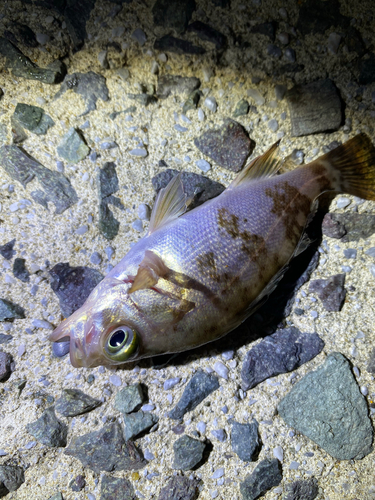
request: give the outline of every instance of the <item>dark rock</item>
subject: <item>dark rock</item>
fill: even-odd
[[[110,209],[107,202],[101,202],[99,206],[99,219],[98,226],[99,230],[107,240],[112,240],[118,233],[120,225],[119,221],[115,218],[113,213]]]
[[[58,263],[50,270],[51,282],[51,289],[58,295],[61,311],[64,317],[68,317],[80,307],[81,307],[91,292],[99,283],[104,278],[97,270],[86,267],[70,267],[69,263]]]
[[[45,135],[48,129],[54,125],[54,123],[50,116],[47,115],[42,108],[35,106],[28,105],[23,103],[18,103],[14,112],[13,118],[23,127],[32,132],[39,135]]]
[[[280,471],[279,463],[277,459],[265,459],[258,463],[253,472],[247,476],[244,481],[240,484],[240,490],[243,500],[254,500],[272,488],[280,483],[282,479],[282,475]]]
[[[281,101],[284,97],[287,90],[287,87],[284,85],[278,84],[276,85],[275,86],[275,96],[278,101]]]
[[[70,340],[66,340],[68,341],[64,341],[54,342],[52,345],[52,352],[55,357],[63,357],[70,352]]]
[[[12,365],[13,359],[11,354],[1,351],[0,352],[0,381],[6,381],[10,376],[12,372]]]
[[[323,0],[307,0],[300,6],[299,15],[296,27],[303,35],[319,33],[324,34],[326,30],[333,26],[338,26],[342,28],[349,28],[350,18],[342,15],[340,12],[340,2],[337,0],[330,0],[328,3]]]
[[[9,146],[5,145],[0,148],[0,164],[12,179],[21,183],[25,187],[36,176],[43,191],[45,202],[52,202],[56,208],[55,213],[60,214],[78,201],[77,195],[69,180],[61,173],[56,171],[52,171],[42,165],[36,160],[28,155],[21,149],[14,145]]]
[[[91,71],[84,73],[79,73],[79,72],[67,75],[62,83],[59,91],[55,94],[54,99],[58,99],[68,90],[72,90],[83,97],[86,105],[86,110],[79,116],[83,116],[96,109],[96,103],[99,98],[104,101],[109,100],[109,92],[106,84],[106,80],[103,76]]]
[[[287,494],[284,498],[284,500],[314,500],[317,496],[319,492],[318,483],[315,478],[312,478],[308,480],[298,480],[286,486],[286,492]]]
[[[186,114],[188,110],[197,108],[200,98],[203,94],[200,90],[193,90],[195,91],[191,92],[188,98],[185,102],[183,108],[183,113]]]
[[[172,467],[175,469],[190,470],[194,468],[201,462],[203,458],[203,454],[206,447],[205,443],[195,439],[194,439],[189,436],[185,435],[175,441],[173,446],[174,458]]]
[[[345,35],[345,43],[350,53],[351,52],[356,52],[361,58],[366,52],[366,46],[359,31],[351,25]]]
[[[198,370],[186,386],[180,399],[174,409],[169,414],[169,418],[177,420],[182,418],[185,413],[191,411],[209,395],[214,391],[219,388],[219,383],[217,377],[212,374],[208,374],[205,372]]]
[[[361,459],[372,451],[373,430],[368,414],[367,405],[352,374],[348,360],[341,353],[332,353],[316,371],[308,373],[302,380],[295,384],[287,396],[279,403],[278,408],[279,413],[286,423],[308,437],[332,456],[340,460]]]
[[[188,93],[190,94],[196,90],[200,87],[201,83],[199,79],[195,77],[185,77],[177,75],[163,75],[158,78],[158,85],[157,94],[158,98],[166,98],[170,95],[177,94]]]
[[[166,35],[162,37],[155,40],[154,45],[155,50],[170,52],[180,54],[197,54],[195,55],[203,54],[206,52],[204,48],[195,45],[188,41],[174,37],[170,35]]]
[[[0,498],[6,495],[10,492],[16,491],[25,481],[23,468],[18,466],[8,465],[0,465]]]
[[[219,183],[211,180],[206,177],[190,172],[181,172],[181,178],[185,194],[189,198],[193,197],[193,201],[189,206],[189,208],[194,208],[208,200],[215,197],[224,191],[225,187]],[[180,173],[179,171],[172,169],[166,169],[166,170],[156,175],[152,178],[152,184],[156,192],[158,193],[160,189],[166,187],[167,185],[174,176]]]
[[[242,424],[232,420],[231,442],[232,448],[241,460],[248,462],[256,460],[261,447],[258,431],[258,422],[255,420],[248,424]]]
[[[190,32],[196,33],[199,38],[204,41],[207,41],[214,44],[218,50],[224,49],[227,44],[227,40],[225,36],[217,30],[206,24],[200,21],[195,21],[189,25],[187,31]]]
[[[235,172],[239,172],[245,164],[246,160],[255,147],[255,143],[249,138],[244,128],[237,121],[226,119],[223,125],[218,129],[210,129],[199,137],[194,140],[195,146],[203,153],[211,158],[221,166]]]
[[[91,12],[95,5],[95,0],[75,0],[71,1],[63,2],[64,8],[62,13],[64,17],[70,37],[76,50],[82,45],[87,35],[86,28],[86,24],[90,18]]]
[[[44,69],[37,66],[14,45],[7,39],[0,37],[0,54],[6,58],[6,62],[5,67],[11,69],[14,76],[22,77],[26,79],[35,80],[48,84],[54,84],[58,79],[58,73],[52,69]]]
[[[282,52],[280,48],[277,46],[273,44],[269,44],[267,47],[267,54],[276,59],[278,59],[282,56]]]
[[[90,150],[80,132],[71,127],[68,132],[64,135],[60,143],[57,147],[57,151],[58,155],[71,163],[75,163],[81,161],[88,155]]]
[[[16,44],[21,43],[28,47],[33,48],[37,47],[38,45],[35,34],[27,25],[20,23],[16,22],[12,22],[10,28],[13,31],[9,32],[9,31],[4,32],[4,36],[9,39],[12,43]]]
[[[7,344],[12,341],[13,337],[12,335],[2,334],[0,334],[0,344]]]
[[[5,299],[0,299],[0,321],[11,321],[15,319],[25,319],[25,313],[24,309],[20,306],[9,301]]]
[[[256,25],[251,28],[250,33],[252,33],[264,35],[268,37],[272,42],[275,40],[275,35],[277,27],[277,23],[273,21],[269,22],[267,22],[259,24]]]
[[[64,389],[60,398],[56,402],[55,407],[57,412],[67,417],[71,417],[75,416],[92,411],[92,410],[101,405],[101,401],[97,400],[77,389]]]
[[[184,476],[173,476],[166,486],[162,488],[159,495],[158,500],[196,500],[199,494],[198,487],[199,482],[196,478],[192,479]]]
[[[375,54],[371,53],[368,58],[362,58],[359,62],[359,76],[358,81],[360,85],[368,85],[375,82]]]
[[[235,117],[242,116],[247,114],[250,108],[249,102],[247,100],[243,99],[237,103],[235,108],[233,112],[233,116]]]
[[[137,383],[126,387],[116,393],[114,405],[117,410],[123,413],[130,413],[135,410],[138,410],[145,401],[145,398],[141,384]]]
[[[25,259],[21,258],[17,258],[14,260],[13,267],[13,275],[18,279],[26,283],[30,281],[30,274],[25,265]]]
[[[81,491],[86,485],[86,483],[85,479],[83,475],[77,475],[75,478],[70,481],[69,486],[72,490],[72,491],[77,492]]]
[[[35,439],[46,446],[53,447],[66,447],[66,441],[68,428],[65,424],[56,418],[56,417],[53,405],[45,410],[40,418],[33,422],[26,425],[26,431],[36,438]]]
[[[375,214],[344,213],[341,214],[337,213],[329,213],[324,217],[323,224],[323,234],[333,238],[339,238],[344,242],[358,241],[360,239],[366,239],[375,233]]]
[[[157,101],[156,97],[155,96],[151,94],[145,93],[136,94],[128,93],[127,96],[129,98],[138,101],[141,105],[146,107],[147,106]]]
[[[123,418],[124,426],[124,436],[126,440],[133,439],[140,434],[150,429],[158,422],[158,417],[150,412],[139,411],[131,414],[124,414]]]
[[[120,200],[111,195],[119,190],[119,186],[115,163],[111,162],[106,162],[101,170],[99,170],[97,182],[98,182],[98,192],[100,201],[99,210],[99,219],[98,226],[100,231],[106,239],[111,240],[118,234],[120,224],[114,216],[108,205],[112,204],[123,210],[124,208]]]
[[[112,477],[104,475],[102,479],[101,486],[101,495],[100,500],[137,500],[138,496],[135,494],[134,489],[130,481],[125,478],[120,478]]]
[[[368,360],[367,371],[370,373],[375,374],[375,347],[371,352]]]
[[[116,170],[116,166],[114,162],[106,162],[103,167],[99,172],[98,177],[98,190],[99,198],[103,199],[119,190],[119,184],[117,175]]]
[[[132,441],[125,441],[123,435],[122,430],[117,421],[106,425],[102,429],[77,437],[73,437],[69,445],[64,453],[79,459],[82,463],[84,467],[88,467],[97,473],[104,470],[108,472],[122,470],[138,470],[144,467],[145,463]]]
[[[315,81],[315,82],[304,85],[296,85],[291,89],[287,91],[285,95],[289,108],[292,128],[291,134],[293,137],[306,135],[318,132],[324,132],[338,129],[342,122],[342,104],[340,96],[334,83],[329,79]]]
[[[344,287],[345,279],[345,274],[338,274],[331,277],[327,279],[320,279],[311,281],[309,285],[309,292],[316,293],[322,302],[324,308],[328,311],[340,311],[342,307],[345,300],[346,292]]]
[[[315,333],[303,333],[293,326],[279,331],[264,339],[247,353],[241,372],[242,384],[242,389],[247,390],[254,387],[261,382],[271,377],[294,370],[303,364],[309,361],[319,354],[324,347],[324,343],[320,337]]]
[[[178,424],[171,429],[176,435],[180,435],[184,433],[185,431],[186,426],[182,424]]]
[[[0,255],[7,260],[11,260],[12,258],[16,253],[14,249],[14,244],[15,246],[16,239],[14,239],[5,244],[0,246]]]
[[[155,25],[164,27],[170,29],[174,29],[177,33],[181,33],[185,31],[196,7],[195,0],[156,0],[152,10]]]

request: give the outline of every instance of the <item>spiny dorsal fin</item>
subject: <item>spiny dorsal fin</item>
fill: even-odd
[[[146,250],[145,255],[142,261],[139,266],[138,271],[135,277],[132,285],[128,292],[129,294],[142,289],[147,289],[152,287],[157,284],[158,280],[167,274],[169,270],[160,257],[150,250]]]
[[[232,189],[246,182],[257,179],[271,177],[279,170],[283,163],[283,161],[277,157],[278,148],[280,140],[273,145],[262,155],[256,158],[248,165],[244,169],[229,186],[228,189]]]
[[[160,190],[157,197],[152,211],[149,228],[149,234],[160,228],[160,227],[177,218],[186,211],[187,203],[185,192],[184,194],[181,178],[181,174],[178,174],[170,181],[166,187]]]

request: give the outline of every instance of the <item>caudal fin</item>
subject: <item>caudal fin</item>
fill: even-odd
[[[319,161],[324,161],[329,162],[331,167],[336,172],[334,184],[337,191],[350,194],[366,199],[375,201],[375,148],[367,134],[361,133],[340,146],[319,158]]]

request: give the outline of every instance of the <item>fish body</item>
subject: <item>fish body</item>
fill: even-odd
[[[113,365],[160,354],[181,352],[220,338],[244,321],[274,289],[293,256],[303,249],[303,234],[311,216],[316,199],[325,191],[345,192],[375,200],[375,151],[369,139],[361,134],[342,146],[313,162],[281,175],[271,175],[278,167],[275,146],[258,158],[219,196],[192,210],[181,215],[186,203],[180,179],[176,178],[160,193],[153,210],[149,233],[132,247],[128,253],[93,291],[83,306],[57,328],[50,337],[54,341],[70,336],[70,355],[73,366]]]

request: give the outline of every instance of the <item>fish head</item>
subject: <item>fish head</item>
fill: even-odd
[[[70,340],[70,359],[73,367],[93,367],[102,365],[107,366],[119,365],[137,358],[141,347],[142,330],[146,327],[139,312],[127,292],[131,285],[113,278],[105,278],[93,291],[81,308],[76,311],[59,325],[48,339],[54,342]]]

